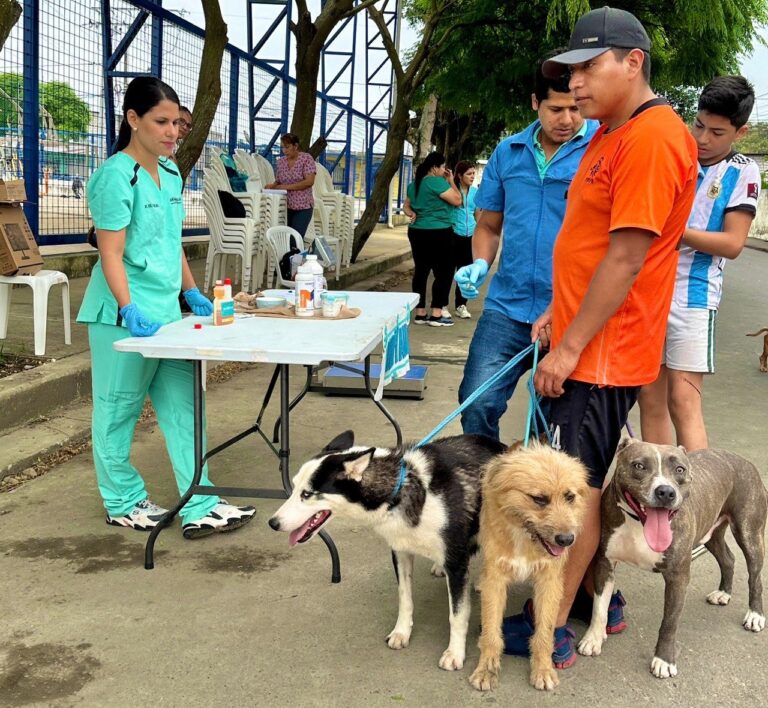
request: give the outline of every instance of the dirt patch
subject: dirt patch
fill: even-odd
[[[0,353],[0,379],[17,373],[35,368],[47,362],[47,360],[43,358],[19,356]]]
[[[30,646],[19,643],[6,646],[6,657],[0,676],[0,704],[7,706],[20,706],[32,703],[47,703],[54,700],[74,696],[87,684],[94,679],[94,673],[101,666],[100,662],[87,651],[91,644],[83,643],[73,647],[61,644],[45,643]]]
[[[255,550],[252,546],[243,546],[199,554],[196,570],[216,573],[220,572],[227,573],[234,573],[245,576],[273,570],[277,568],[289,558],[289,554]]]
[[[67,561],[76,574],[90,574],[123,569],[131,569],[143,566],[146,536],[134,532],[133,540],[128,540],[118,531],[111,534],[93,534],[81,536],[32,538],[0,544],[0,553],[17,558],[36,560]],[[163,558],[169,551],[161,550],[154,550],[155,559]]]

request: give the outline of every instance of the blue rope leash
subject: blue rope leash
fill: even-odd
[[[532,424],[538,438],[538,424],[535,418],[539,417],[549,437],[549,433],[546,420],[540,407],[540,398],[535,392],[533,385],[533,380],[538,363],[539,341],[524,349],[484,382],[463,402],[418,443],[414,447],[414,449],[429,443],[435,437],[451,422],[509,371],[532,352],[534,356],[532,372],[528,384],[530,395],[526,428],[525,446],[528,447],[531,428]],[[401,459],[399,476],[392,494],[393,500],[403,487],[407,474],[407,468],[404,460]]]

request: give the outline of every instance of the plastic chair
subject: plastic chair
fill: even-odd
[[[35,356],[41,356],[45,355],[47,326],[47,304],[50,288],[55,285],[62,285],[63,314],[65,338],[65,344],[71,345],[70,300],[68,278],[63,272],[49,270],[42,270],[33,275],[0,276],[0,339],[6,339],[12,287],[17,284],[31,286],[33,294],[33,319]]]
[[[270,252],[271,270],[274,274],[276,283],[291,289],[295,287],[294,281],[284,279],[280,271],[280,261],[284,255],[290,251],[291,245],[291,237],[293,237],[293,242],[300,249],[304,249],[304,243],[300,234],[292,228],[287,226],[275,226],[269,228],[266,233],[266,238],[267,246]]]

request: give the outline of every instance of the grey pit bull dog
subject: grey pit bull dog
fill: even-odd
[[[599,655],[606,636],[607,613],[614,586],[614,569],[619,560],[662,574],[665,582],[664,614],[650,670],[658,679],[676,676],[676,634],[689,582],[692,549],[702,543],[715,556],[721,571],[720,588],[706,596],[712,605],[728,605],[732,590],[734,557],[723,538],[729,526],[745,557],[749,576],[749,609],[743,621],[744,628],[757,633],[765,627],[762,599],[761,573],[765,552],[764,534],[768,512],[768,493],[754,465],[738,455],[723,450],[707,449],[686,454],[682,447],[656,445],[626,438],[618,447],[615,473],[602,498],[602,535],[594,569],[595,595],[591,625],[577,648],[582,655]]]

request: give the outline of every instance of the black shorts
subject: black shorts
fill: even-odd
[[[551,406],[549,418],[552,437],[552,447],[579,458],[589,471],[588,483],[592,487],[601,489],[611,464],[630,410],[636,402],[640,387],[599,387],[598,385],[567,379],[564,383],[565,393],[558,398],[551,399]]]

